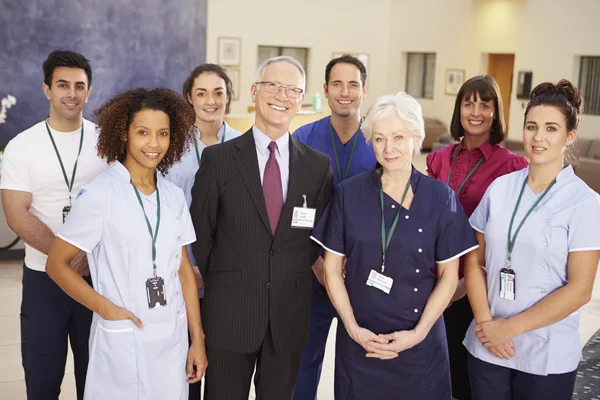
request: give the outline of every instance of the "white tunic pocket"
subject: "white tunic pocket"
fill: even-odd
[[[93,399],[111,399],[116,400],[121,399],[128,400],[137,398],[137,373],[133,322],[129,320],[111,321],[99,319],[96,332],[95,345],[90,356],[90,369],[88,375],[93,374],[92,379],[94,386]]]

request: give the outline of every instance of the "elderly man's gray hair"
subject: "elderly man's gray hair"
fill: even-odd
[[[279,57],[274,57],[267,60],[260,65],[257,70],[255,82],[263,81],[265,71],[269,65],[274,63],[281,62],[287,62],[293,65],[301,72],[302,80],[302,86],[301,88],[305,93],[306,89],[306,74],[300,62],[293,58],[288,56],[277,56]]]

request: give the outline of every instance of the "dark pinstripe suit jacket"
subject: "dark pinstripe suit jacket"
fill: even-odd
[[[197,237],[192,249],[205,282],[205,294],[202,305],[202,320],[208,346],[232,352],[252,353],[259,349],[270,323],[275,351],[300,351],[307,340],[311,302],[312,266],[321,250],[310,238],[311,230],[291,228],[293,208],[303,206],[303,193],[307,196],[308,207],[317,209],[317,220],[326,208],[333,193],[332,171],[329,157],[290,137],[289,179],[287,197],[275,234],[271,233],[262,187],[254,138],[250,130],[239,138],[205,149],[192,191],[191,214]]]

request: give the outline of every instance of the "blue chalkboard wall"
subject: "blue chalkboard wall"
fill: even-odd
[[[116,93],[135,87],[168,87],[180,93],[182,82],[196,65],[205,62],[206,28],[206,0],[0,0],[0,99],[10,93],[17,98],[17,104],[8,110],[6,123],[0,125],[0,146],[4,146],[10,139],[23,130],[48,116],[49,104],[42,91],[43,75],[41,65],[51,51],[58,49],[80,52],[91,61],[93,73],[92,94],[84,112],[84,117],[89,118],[92,111]]]

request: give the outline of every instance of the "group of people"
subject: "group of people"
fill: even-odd
[[[590,299],[600,255],[600,197],[574,174],[576,136],[583,99],[571,82],[542,83],[532,91],[523,126],[524,159],[501,146],[506,134],[500,89],[489,75],[476,76],[465,82],[457,95],[450,130],[457,143],[427,155],[427,176],[411,165],[426,136],[421,105],[407,93],[377,97],[363,119],[359,111],[368,91],[366,67],[349,54],[328,62],[323,89],[332,114],[289,133],[289,125],[305,99],[306,75],[300,62],[285,56],[269,59],[259,67],[250,94],[256,107],[255,124],[243,135],[223,122],[233,96],[231,80],[220,66],[206,63],[195,68],[183,84],[182,96],[168,89],[135,89],[119,94],[94,111],[94,124],[81,116],[92,87],[91,63],[78,52],[54,51],[43,64],[43,90],[50,104],[50,117],[12,138],[4,152],[0,185],[7,223],[26,243],[21,314],[22,355],[28,399],[58,399],[67,355],[67,338],[73,351],[78,399],[200,399],[201,379],[205,376],[204,399],[248,399],[253,374],[257,400],[316,400],[328,331],[334,318],[339,318],[335,354],[335,398],[340,399],[454,399],[464,400],[571,399],[580,354],[578,309]]]

